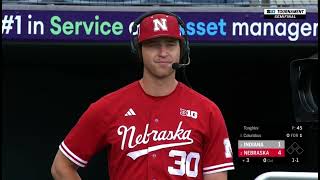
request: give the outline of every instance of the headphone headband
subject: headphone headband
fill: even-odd
[[[185,25],[181,18],[175,14],[167,11],[161,10],[152,10],[154,11],[150,11],[143,14],[136,19],[133,23],[133,27],[136,26],[136,28],[138,24],[140,24],[143,19],[149,16],[156,14],[164,14],[169,15],[175,17],[176,17],[176,18],[181,26],[185,26]]]

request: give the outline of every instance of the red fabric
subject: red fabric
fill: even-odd
[[[138,39],[139,43],[143,41],[159,37],[170,37],[182,40],[181,33],[180,34],[179,24],[176,18],[176,17],[164,14],[154,14],[143,19],[140,24]]]
[[[153,179],[170,179],[179,180],[194,179],[199,180],[203,179],[203,174],[208,174],[233,169],[232,157],[226,157],[226,147],[224,144],[228,136],[224,120],[220,111],[216,105],[208,99],[189,88],[180,82],[175,90],[169,96],[155,97],[145,94],[138,81],[137,81],[113,93],[106,95],[90,106],[67,136],[61,146],[69,150],[68,158],[75,162],[85,166],[95,153],[106,147],[108,160],[109,174],[111,180]]]

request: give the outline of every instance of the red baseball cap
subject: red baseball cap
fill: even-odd
[[[139,29],[138,42],[140,43],[146,40],[147,40],[160,37],[171,37],[176,39],[183,40],[183,38],[181,35],[177,18],[173,16],[165,14],[154,14],[145,18],[141,21]]]

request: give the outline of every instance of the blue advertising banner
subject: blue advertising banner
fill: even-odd
[[[2,10],[2,39],[6,41],[34,41],[57,42],[104,42],[108,43],[127,42],[130,40],[130,34],[132,23],[142,12],[101,11],[53,11],[31,10]],[[185,22],[187,30],[187,34],[191,42],[200,43],[298,43],[315,44],[318,40],[318,13],[312,12],[306,12],[305,18],[286,18],[288,19],[276,18],[272,19],[264,17],[263,9],[261,13],[257,12],[176,12]]]

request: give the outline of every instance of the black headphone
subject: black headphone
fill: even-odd
[[[182,43],[181,44],[181,50],[180,63],[182,64],[177,64],[179,67],[177,69],[184,66],[189,64],[190,63],[190,59],[189,56],[190,52],[189,43],[187,35],[187,30],[185,24],[180,17],[170,12],[162,10],[156,10],[148,12],[147,12],[138,17],[133,23],[132,26],[132,30],[130,34],[131,38],[130,39],[131,49],[132,53],[137,54],[140,60],[141,58],[142,60],[140,48],[138,41],[138,35],[137,29],[138,31],[138,26],[144,18],[156,14],[164,14],[172,16],[176,18],[179,24],[184,30],[183,39],[184,39]],[[136,35],[132,34],[134,33],[137,33]]]

